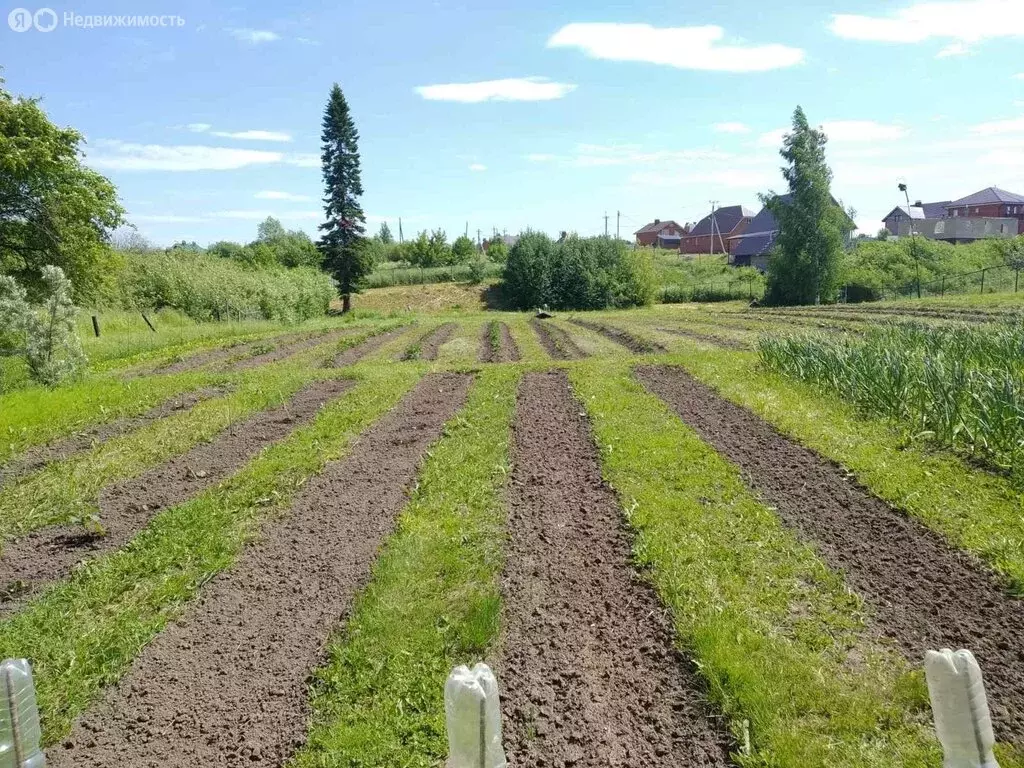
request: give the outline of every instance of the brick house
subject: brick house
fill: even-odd
[[[946,207],[946,217],[951,218],[958,217],[981,218],[1014,218],[1024,223],[1024,196],[1006,191],[993,186],[948,203]]]
[[[656,219],[651,223],[646,225],[635,232],[636,243],[641,246],[678,247],[679,240],[688,230],[672,220],[663,221]]]
[[[721,207],[699,221],[682,239],[679,252],[687,254],[709,254],[713,253],[724,254],[730,253],[729,246],[729,238],[741,235],[748,227],[755,216],[754,212],[740,205]]]

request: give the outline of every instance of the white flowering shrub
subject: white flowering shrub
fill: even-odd
[[[8,351],[24,356],[32,379],[47,386],[53,386],[78,376],[84,367],[86,360],[75,326],[76,309],[72,300],[72,283],[58,266],[44,266],[42,272],[43,282],[48,290],[48,296],[42,305],[34,306],[28,303],[25,290],[11,277],[0,275],[0,341]]]

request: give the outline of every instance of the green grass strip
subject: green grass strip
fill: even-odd
[[[399,401],[421,376],[412,366],[383,372],[369,372],[353,390],[321,411],[312,423],[295,431],[288,439],[267,449],[231,479],[188,502],[161,513],[133,541],[119,551],[89,562],[69,579],[44,593],[18,614],[0,623],[0,654],[4,657],[28,657],[32,663],[46,744],[59,740],[105,685],[113,684],[147,643],[186,606],[205,582],[232,564],[246,540],[258,532],[259,523],[284,512],[299,488],[328,462],[344,455],[354,438]]]
[[[478,375],[464,409],[446,424],[444,436],[430,452],[414,495],[400,518],[399,527],[374,568],[372,583],[357,600],[350,621],[329,646],[329,662],[318,672],[312,693],[313,723],[308,743],[293,762],[298,766],[399,766],[427,768],[439,765],[447,750],[443,704],[443,684],[452,666],[482,660],[496,635],[500,604],[499,583],[504,517],[502,492],[509,465],[508,442],[519,372],[513,367],[489,367]]]
[[[785,434],[850,470],[872,493],[913,516],[948,539],[955,546],[973,553],[1006,578],[1016,594],[1024,596],[1024,497],[1006,478],[970,467],[951,454],[908,443],[904,435],[883,421],[868,419],[856,412],[852,406],[809,386],[763,370],[756,364],[756,354],[692,348],[673,359],[728,399],[753,411]]]
[[[59,389],[31,388],[0,395],[0,464],[32,447],[44,444],[82,429],[122,418],[137,416],[179,394],[190,391],[224,378],[201,374],[189,374],[126,381],[112,378],[88,379]]]
[[[784,529],[777,517],[746,488],[738,470],[705,443],[631,376],[629,364],[605,360],[570,368],[571,381],[590,415],[607,480],[616,488],[635,533],[635,555],[670,610],[681,645],[696,659],[714,700],[728,716],[739,743],[743,744],[743,722],[748,720],[752,751],[738,760],[743,766],[831,766],[898,767],[939,765],[938,747],[925,724],[931,720],[922,674],[910,671],[901,659],[876,645],[862,633],[865,612],[839,575],[829,570],[813,552]]]
[[[99,490],[111,483],[137,476],[146,470],[213,438],[224,429],[256,413],[279,405],[287,400],[306,383],[328,374],[282,363],[239,374],[237,388],[229,394],[202,402],[191,409],[174,414],[130,433],[102,443],[86,453],[55,462],[0,491],[0,536],[19,535],[44,525],[73,521],[96,513]]]
[[[550,363],[551,359],[539,340],[536,333],[529,323],[533,315],[524,313],[513,314],[509,313],[502,313],[499,318],[508,325],[510,333],[520,352],[521,360],[525,363]]]

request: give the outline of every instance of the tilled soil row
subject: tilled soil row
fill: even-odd
[[[844,469],[782,435],[757,416],[724,399],[677,367],[638,367],[637,376],[707,442],[740,468],[750,486],[775,508],[783,523],[814,544],[829,567],[843,572],[850,587],[862,596],[873,612],[876,628],[897,643],[913,666],[921,665],[926,649],[969,648],[977,657],[985,675],[992,715],[999,739],[1018,744],[1024,743],[1024,656],[1020,649],[1020,633],[1024,623],[1024,602],[1007,595],[997,577],[971,556],[950,546],[943,538],[863,489]]]
[[[498,350],[493,349],[490,338],[490,324],[484,325],[481,337],[481,345],[478,359],[482,362],[498,363],[503,362],[515,362],[520,360],[520,353],[507,324],[499,322],[498,327],[500,335],[500,346]]]
[[[541,344],[553,359],[562,360],[572,360],[581,359],[587,356],[563,329],[549,324],[545,324],[542,320],[534,318],[530,323],[538,337]]]
[[[248,370],[288,358],[318,346],[336,341],[344,336],[352,333],[351,329],[344,328],[317,334],[307,338],[281,345],[264,353],[239,360],[217,368],[217,370],[227,372],[235,372]]]
[[[751,350],[753,346],[746,343],[731,339],[714,336],[695,331],[676,328],[660,327],[657,329],[663,332],[697,341],[711,344],[719,347],[740,350]]]
[[[230,426],[209,443],[202,444],[134,478],[102,489],[99,499],[99,521],[103,531],[92,532],[81,526],[57,525],[39,529],[6,544],[0,558],[0,614],[14,610],[27,597],[55,581],[68,575],[76,563],[114,550],[122,546],[144,527],[161,510],[181,503],[227,478],[266,447],[284,438],[299,426],[312,420],[322,406],[351,388],[353,382],[346,380],[324,380],[302,389],[288,402]]]
[[[213,349],[202,352],[190,354],[180,360],[156,368],[137,375],[145,375],[149,373],[164,374],[174,374],[193,371],[206,366],[248,356],[253,350],[269,346],[276,348],[281,345],[291,343],[294,339],[305,340],[309,334],[297,334],[289,333]]]
[[[623,347],[634,354],[645,354],[658,353],[667,351],[663,345],[653,341],[643,341],[622,329],[600,323],[575,318],[570,321],[579,326],[596,332]]]
[[[508,537],[503,585],[503,625],[499,679],[503,689],[504,733],[509,764],[522,768],[537,766],[632,766],[637,768],[728,765],[729,741],[721,724],[714,719],[694,667],[674,649],[669,621],[654,592],[632,569],[630,544],[614,493],[602,480],[598,456],[580,405],[571,393],[566,376],[560,373],[526,374],[519,389],[513,436],[512,471],[508,493]]]
[[[109,423],[94,426],[49,444],[30,449],[0,468],[0,490],[8,482],[41,469],[52,462],[64,460],[87,451],[104,442],[142,428],[149,424],[181,411],[189,410],[204,400],[223,395],[226,390],[221,388],[205,388],[179,395],[138,416],[120,419]]]
[[[471,378],[465,375],[436,374],[428,376],[392,411],[357,439],[347,458],[331,463],[307,484],[286,518],[266,523],[261,540],[246,549],[236,564],[211,581],[181,619],[169,626],[147,646],[124,677],[75,726],[69,738],[48,750],[48,764],[54,768],[195,768],[199,766],[279,767],[305,740],[309,712],[306,681],[322,659],[323,648],[330,635],[349,612],[356,592],[365,584],[381,544],[393,528],[426,449],[440,436],[444,423],[463,405]]]
[[[405,329],[401,328],[372,336],[364,341],[343,351],[332,360],[327,363],[324,367],[333,368],[340,368],[355,364],[364,357],[380,348],[403,333]]]
[[[441,347],[452,335],[457,327],[454,323],[445,323],[428,332],[412,347],[400,356],[400,359],[405,360],[419,359],[424,360],[436,360]],[[418,355],[416,352],[418,346]]]

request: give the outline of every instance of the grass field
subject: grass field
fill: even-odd
[[[921,663],[928,648],[970,648],[984,671],[1002,767],[1024,767],[1024,660],[1018,651],[1024,609],[1024,504],[1021,484],[1019,320],[1024,305],[996,296],[780,310],[751,309],[742,301],[556,316],[548,320],[487,309],[487,287],[452,284],[379,288],[356,297],[356,313],[293,326],[270,323],[194,324],[168,312],[154,316],[104,315],[98,340],[87,312],[79,325],[91,363],[85,378],[55,390],[20,384],[0,394],[0,650],[32,661],[49,765],[439,766],[447,755],[443,684],[452,666],[486,660],[498,673],[510,766],[935,766],[942,764]],[[905,374],[893,381],[884,354],[899,355]],[[950,406],[940,428],[933,419],[940,392]],[[998,376],[1006,400],[984,399]]]

